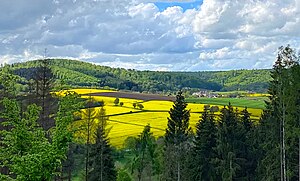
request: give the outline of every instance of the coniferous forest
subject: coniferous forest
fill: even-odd
[[[43,59],[29,62],[2,66],[0,76],[0,180],[33,181],[68,180],[105,181],[128,181],[132,180],[145,181],[220,181],[243,180],[252,181],[300,180],[300,75],[299,54],[289,46],[279,48],[272,70],[241,70],[225,72],[157,72],[116,69],[98,66],[77,61]],[[96,102],[90,98],[83,98],[75,92],[66,91],[61,95],[54,93],[60,90],[66,90],[73,85],[78,86],[96,86],[135,91],[163,92],[176,91],[176,99],[170,109],[164,136],[155,138],[150,124],[145,126],[142,132],[136,137],[127,137],[123,148],[115,148],[110,143],[109,132],[112,127],[108,124],[105,107],[105,102]],[[266,88],[269,95],[265,108],[259,120],[252,120],[251,115],[246,106],[242,112],[234,108],[230,103],[219,110],[216,106],[205,105],[195,129],[189,125],[190,113],[182,91],[184,87],[214,90],[250,90],[263,92]],[[84,123],[75,129],[72,123],[81,119]],[[74,134],[79,132],[83,134],[80,140],[74,138]]]

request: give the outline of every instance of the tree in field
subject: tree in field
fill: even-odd
[[[116,106],[119,105],[120,100],[118,99],[120,98],[116,98],[114,101],[114,103]]]
[[[209,106],[205,106],[204,111],[200,120],[196,125],[196,132],[193,151],[192,156],[193,154],[193,159],[191,165],[192,165],[191,169],[192,175],[193,180],[201,181],[212,180],[217,180],[217,176],[215,166],[212,161],[216,158],[217,154],[214,149],[215,149],[216,145],[217,130],[215,120],[215,115],[210,113],[210,109]]]
[[[165,135],[165,143],[166,147],[165,154],[165,179],[170,180],[186,180],[181,176],[183,176],[182,171],[186,165],[185,163],[186,159],[185,155],[186,153],[188,144],[187,143],[191,129],[189,126],[190,110],[186,109],[187,105],[182,94],[180,90],[176,96],[176,100],[173,106],[169,112],[170,117],[168,119],[168,123]]]
[[[142,110],[144,107],[140,102],[139,104],[138,102],[137,107]]]
[[[137,177],[137,180],[140,181],[144,178],[146,177],[150,179],[151,181],[151,178],[155,170],[155,165],[157,160],[155,139],[152,132],[149,132],[151,128],[149,124],[144,127],[144,131],[140,134],[136,140],[135,145],[134,153],[135,155],[133,159],[132,167],[132,171],[136,173]]]
[[[107,121],[108,119],[105,113],[105,109],[101,106],[99,114],[98,113],[97,118],[99,118],[95,135],[95,143],[91,145],[91,149],[90,160],[91,166],[90,171],[88,175],[88,180],[95,181],[106,181],[108,180],[113,181],[117,179],[117,173],[112,156],[113,152],[111,146],[110,146],[108,137],[109,129],[107,129]]]
[[[292,180],[300,178],[299,175],[300,158],[299,143],[299,123],[298,118],[299,112],[297,112],[297,102],[300,88],[299,85],[299,56],[297,56],[294,50],[288,46],[286,47],[280,47],[279,50],[276,61],[271,72],[272,81],[270,82],[269,91],[270,96],[262,116],[259,127],[260,147],[263,151],[259,161],[257,172],[259,173],[259,179],[270,180],[280,180],[284,181],[292,179]]]

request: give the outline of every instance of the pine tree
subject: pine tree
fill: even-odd
[[[186,109],[187,105],[182,94],[182,91],[179,91],[176,97],[176,101],[175,101],[173,106],[169,112],[170,117],[168,119],[168,123],[165,135],[165,142],[166,146],[165,155],[165,176],[167,180],[185,180],[182,177],[182,170],[184,170],[186,159],[185,155],[187,151],[188,147],[187,141],[191,132],[191,128],[189,126],[190,110]]]
[[[43,128],[47,130],[51,128],[53,125],[54,120],[50,118],[50,114],[54,114],[55,108],[57,102],[54,97],[51,96],[51,92],[53,88],[54,84],[54,77],[50,64],[50,59],[43,59],[36,62],[38,63],[34,73],[33,80],[34,80],[35,88],[33,92],[33,94],[28,96],[28,102],[30,103],[34,103],[42,107],[40,119],[39,117],[39,123]]]
[[[154,170],[156,159],[156,155],[155,151],[156,147],[155,139],[151,131],[151,128],[149,124],[144,127],[144,131],[140,134],[136,140],[135,148],[134,152],[135,154],[132,165],[132,170],[137,173],[137,177],[139,181],[144,177],[146,177],[151,178],[153,174],[155,169]]]
[[[216,150],[218,155],[214,162],[217,166],[216,168],[219,175],[222,180],[245,179],[240,177],[243,176],[241,172],[242,168],[240,167],[245,163],[245,158],[242,157],[243,151],[242,150],[243,143],[243,139],[241,130],[241,126],[238,119],[237,114],[234,110],[230,104],[222,109],[218,126],[217,143]]]
[[[255,128],[250,116],[251,116],[246,107],[245,109],[241,111],[241,115],[240,120],[242,125],[241,128],[241,133],[240,137],[241,145],[241,157],[245,159],[245,161],[243,165],[242,166],[241,176],[247,178],[247,180],[254,180],[255,176],[255,172],[257,164],[256,152],[257,150],[255,142],[255,138],[254,131]]]
[[[88,175],[88,180],[93,181],[113,181],[117,179],[117,172],[114,163],[113,156],[112,158],[113,151],[109,143],[109,139],[107,137],[109,130],[106,128],[107,124],[107,118],[105,114],[105,111],[103,107],[100,108],[99,119],[95,135],[95,144],[92,144],[91,147],[90,161],[91,167],[90,171]]]
[[[297,97],[299,88],[295,82],[298,82],[299,77],[294,80],[292,71],[293,67],[297,67],[299,58],[295,54],[294,50],[288,46],[286,47],[280,47],[275,64],[274,65],[271,74],[272,80],[269,87],[269,92],[270,96],[263,114],[259,127],[259,132],[261,140],[260,147],[263,151],[263,155],[259,161],[259,165],[258,170],[260,179],[269,180],[280,180],[285,181],[291,179],[298,178],[295,165],[299,165],[297,158],[299,154],[296,152],[298,145],[297,140],[299,136],[297,116]]]
[[[215,148],[216,146],[216,142],[217,130],[215,122],[215,116],[214,114],[210,114],[209,110],[209,106],[205,106],[204,111],[200,120],[199,121],[196,125],[196,132],[194,144],[195,146],[193,149],[193,153],[192,168],[191,166],[193,180],[201,181],[212,180],[217,180],[216,170],[215,169],[215,165],[213,164],[213,160],[216,156]]]
[[[85,157],[85,179],[86,181],[90,180],[88,178],[90,170],[89,166],[90,160],[89,161],[90,155],[90,148],[93,135],[96,131],[98,127],[96,123],[97,114],[98,114],[95,108],[92,108],[93,102],[91,95],[87,101],[87,108],[81,111],[81,116],[84,121],[82,126],[83,128],[83,133],[85,141],[86,150]]]

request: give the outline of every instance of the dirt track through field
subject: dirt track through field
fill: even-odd
[[[165,96],[154,94],[148,94],[138,93],[120,92],[98,92],[100,93],[96,93],[84,94],[87,96],[97,96],[114,97],[123,98],[136,99],[145,101],[156,100],[173,101],[175,101],[175,97],[171,96]]]

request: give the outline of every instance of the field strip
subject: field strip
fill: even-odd
[[[139,126],[144,128],[146,126],[143,124],[130,123],[122,121],[114,120],[109,119],[108,121],[113,122],[124,124],[132,125],[135,126]],[[158,127],[153,127],[150,125],[151,128],[154,129],[162,131],[166,130],[165,129],[157,128]]]

